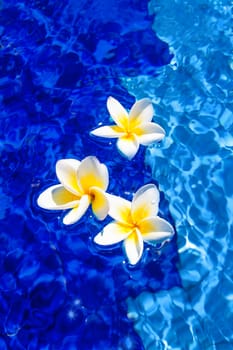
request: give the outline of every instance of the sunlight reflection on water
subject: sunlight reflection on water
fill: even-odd
[[[192,2],[150,1],[150,10],[157,13],[154,23],[154,28],[159,37],[168,43],[175,55],[171,65],[164,67],[160,76],[155,79],[143,76],[123,80],[129,92],[134,93],[138,99],[148,95],[155,103],[155,119],[166,129],[167,138],[161,146],[152,148],[147,152],[146,163],[150,165],[154,177],[160,185],[170,203],[169,207],[175,221],[178,234],[178,242],[180,261],[178,266],[182,281],[183,288],[176,287],[168,291],[163,291],[146,298],[142,295],[135,300],[129,299],[129,312],[134,315],[136,329],[142,338],[146,349],[188,349],[192,350],[205,349],[231,349],[233,340],[231,326],[233,322],[232,275],[232,233],[233,188],[230,174],[233,163],[232,148],[233,144],[232,81],[232,3],[228,1],[205,1]],[[224,311],[224,321],[221,315]]]

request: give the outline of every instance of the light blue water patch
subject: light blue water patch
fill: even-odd
[[[171,1],[151,0],[150,5],[150,13],[157,13],[154,23],[154,29],[160,38],[168,43],[175,55],[172,64],[161,69],[161,74],[155,79],[142,76],[123,80],[129,92],[140,98],[147,96],[153,100],[156,113],[155,121],[166,129],[167,137],[161,146],[152,147],[147,151],[146,162],[151,167],[153,175],[160,185],[170,203],[170,210],[174,218],[178,234],[178,243],[180,259],[179,267],[183,288],[176,287],[168,291],[162,291],[155,294],[143,293],[137,298],[128,300],[128,316],[135,321],[135,328],[143,339],[146,350],[178,349],[203,350],[227,350],[233,348],[233,287],[232,260],[233,246],[232,242],[233,184],[232,178],[233,158],[233,91],[232,87],[233,67],[232,1]]]

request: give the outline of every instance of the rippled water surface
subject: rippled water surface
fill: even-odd
[[[97,349],[144,349],[143,341],[137,333],[132,320],[127,317],[127,297],[136,297],[144,290],[154,292],[180,285],[180,278],[176,264],[178,260],[176,237],[161,250],[146,248],[141,263],[134,268],[127,263],[120,244],[112,249],[101,250],[93,242],[93,237],[110,221],[98,222],[89,211],[78,224],[66,228],[62,223],[62,212],[45,212],[38,207],[36,201],[40,193],[49,186],[56,183],[55,164],[60,158],[75,158],[80,160],[89,155],[97,156],[108,167],[110,178],[109,192],[131,199],[134,192],[144,184],[151,182],[158,183],[152,177],[150,169],[145,166],[145,150],[141,149],[136,158],[131,162],[126,160],[118,153],[114,142],[98,142],[90,137],[90,131],[102,123],[110,123],[106,105],[107,96],[113,95],[128,109],[135,100],[135,96],[129,93],[122,83],[120,78],[136,76],[143,73],[156,77],[158,68],[171,62],[172,56],[166,43],[157,38],[152,28],[153,17],[149,16],[146,1],[62,1],[22,1],[3,1],[0,13],[0,30],[1,40],[0,63],[1,121],[0,168],[1,181],[0,286],[0,349],[88,350]],[[167,201],[161,192],[160,214],[173,224]]]
[[[171,64],[162,69],[158,79],[151,79],[143,76],[125,80],[125,85],[129,91],[140,97],[145,94],[150,96],[154,101],[157,116],[168,132],[169,136],[161,148],[151,148],[146,155],[146,162],[151,168],[154,177],[159,183],[169,202],[169,208],[176,225],[179,257],[178,266],[183,288],[177,287],[154,294],[148,293],[142,294],[136,299],[129,298],[129,312],[135,320],[135,327],[142,338],[146,349],[233,349],[232,325],[233,321],[232,227],[233,200],[233,184],[231,174],[233,163],[232,147],[233,141],[232,71],[233,67],[232,1],[150,1],[150,10],[157,13],[154,23],[154,29],[160,38],[168,43],[174,55]]]
[[[231,177],[233,163],[232,148],[233,144],[232,83],[233,58],[232,53],[232,1],[165,1],[123,0],[119,1],[91,0],[48,1],[38,0],[9,1],[1,2],[0,19],[0,136],[0,166],[1,200],[0,223],[0,350],[76,350],[161,350],[165,349],[174,350],[227,350],[233,347],[232,331],[233,315],[232,234],[233,183]],[[58,159],[72,157],[80,160],[90,154],[95,155],[108,166],[110,177],[110,192],[129,198],[143,184],[151,182],[157,184],[161,192],[160,215],[173,224],[177,233],[171,242],[159,250],[146,248],[140,264],[133,268],[127,264],[120,245],[110,250],[100,250],[93,243],[93,238],[105,223],[97,222],[90,212],[76,225],[64,227],[61,213],[41,211],[36,204],[36,199],[45,188],[56,183],[55,164]],[[114,142],[96,142],[88,133],[100,123],[110,123],[105,101],[109,95],[115,96],[128,109],[137,98],[150,97],[155,107],[155,120],[166,129],[166,137],[161,144],[141,149],[133,161],[127,161],[118,154]]]

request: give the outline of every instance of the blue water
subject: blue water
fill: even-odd
[[[150,349],[230,349],[232,345],[232,310],[233,304],[231,251],[233,190],[230,174],[232,163],[232,133],[233,125],[231,84],[233,63],[232,54],[231,1],[164,2],[130,1],[31,1],[16,1],[2,1],[0,16],[1,49],[0,54],[1,125],[0,132],[1,175],[0,292],[0,349],[92,350],[113,349]],[[58,159],[72,157],[80,160],[88,155],[95,155],[108,166],[110,174],[110,192],[129,198],[141,185],[151,182],[158,184],[161,191],[160,214],[173,224],[177,233],[172,241],[160,251],[146,250],[141,263],[134,268],[127,265],[120,246],[111,250],[99,250],[91,240],[104,225],[93,218],[91,212],[77,224],[68,228],[63,226],[60,212],[46,212],[37,207],[36,200],[44,188],[56,183],[55,164]],[[165,128],[167,135],[162,144],[142,149],[132,162],[127,161],[120,156],[113,142],[108,143],[90,138],[89,133],[99,122],[110,123],[105,101],[111,94],[129,109],[136,98],[150,97],[154,104],[156,121]]]
[[[155,79],[142,76],[131,79],[124,79],[125,87],[139,98],[145,94],[153,99],[158,119],[165,127],[169,135],[161,148],[151,147],[146,154],[146,161],[169,202],[169,209],[176,226],[179,257],[178,267],[182,282],[182,287],[176,287],[156,293],[144,293],[138,297],[129,299],[129,315],[135,322],[135,327],[142,338],[146,349],[190,349],[227,350],[233,348],[233,335],[232,331],[233,313],[232,235],[233,191],[231,172],[233,167],[233,119],[232,92],[233,64],[232,1],[158,1],[150,1],[151,13],[157,12],[153,26],[159,38],[168,43],[174,57],[170,64],[161,69],[159,76]]]

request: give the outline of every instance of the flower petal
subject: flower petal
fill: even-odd
[[[108,170],[106,166],[105,165],[100,163],[96,157],[90,156],[84,159],[81,163],[77,171],[78,181],[79,186],[82,188],[83,192],[87,194],[88,193],[90,188],[93,187],[98,187],[102,189],[102,190],[106,190],[108,186],[109,180]]]
[[[146,146],[154,142],[158,142],[162,140],[164,138],[165,134],[165,130],[157,124],[152,122],[150,123],[146,123],[142,124],[136,128],[133,129],[133,131],[137,136],[138,142],[141,144]]]
[[[119,223],[114,221],[104,227],[103,231],[97,234],[94,239],[94,242],[100,245],[110,245],[118,243],[124,240],[129,236],[132,231],[132,229]]]
[[[110,216],[117,221],[119,221],[119,222],[127,225],[132,223],[131,214],[131,202],[122,198],[118,196],[108,194],[109,207],[109,211],[108,215]]]
[[[129,260],[130,264],[135,265],[140,259],[142,255],[143,251],[143,246],[144,246],[142,237],[139,231],[136,229],[125,239],[124,244],[124,248],[127,256]]]
[[[93,212],[98,219],[100,220],[104,220],[108,214],[109,210],[109,204],[106,193],[98,188],[99,187],[92,187],[90,191],[90,194],[92,198],[93,196],[92,203],[92,208]]]
[[[171,238],[174,234],[174,230],[171,224],[169,223],[165,220],[161,218],[157,217],[152,217],[141,221],[139,225],[139,229],[142,235],[144,241],[145,241],[151,244],[157,244],[163,242],[163,241]]]
[[[129,116],[129,120],[130,124],[132,127],[142,123],[151,122],[152,118],[153,118],[154,112],[153,106],[151,100],[147,98],[145,98],[135,102],[130,111]]]
[[[90,203],[90,200],[88,195],[83,195],[77,207],[74,208],[65,215],[63,219],[63,223],[66,225],[70,225],[75,223],[76,222],[84,215],[88,208]]]
[[[128,114],[124,107],[114,98],[113,97],[109,97],[107,101],[107,107],[110,114],[112,118],[118,126],[122,127],[123,129],[127,129],[128,125]]]
[[[131,136],[124,136],[118,139],[117,141],[117,145],[118,149],[120,152],[122,154],[127,158],[130,160],[135,156],[139,148],[139,143],[137,139],[134,135],[129,135]]]
[[[54,210],[59,210],[72,208],[76,206],[79,202],[80,198],[76,196],[70,192],[66,190],[63,186],[63,185],[58,184],[60,185],[55,185],[50,187],[40,194],[40,195],[37,201],[38,206],[45,209]]]
[[[92,135],[101,137],[110,138],[117,138],[123,136],[125,132],[118,126],[116,125],[112,125],[114,126],[104,126],[96,129],[92,131],[91,132]]]
[[[77,171],[81,163],[77,160],[73,159],[60,159],[56,164],[56,173],[59,180],[64,187],[69,191],[77,195],[81,195],[77,180]]]
[[[160,198],[158,189],[157,188],[154,184],[147,184],[149,185],[142,186],[135,194],[133,198],[132,205],[132,216],[133,220],[135,223],[139,223],[140,221],[149,217],[157,215],[158,210],[159,198]]]

